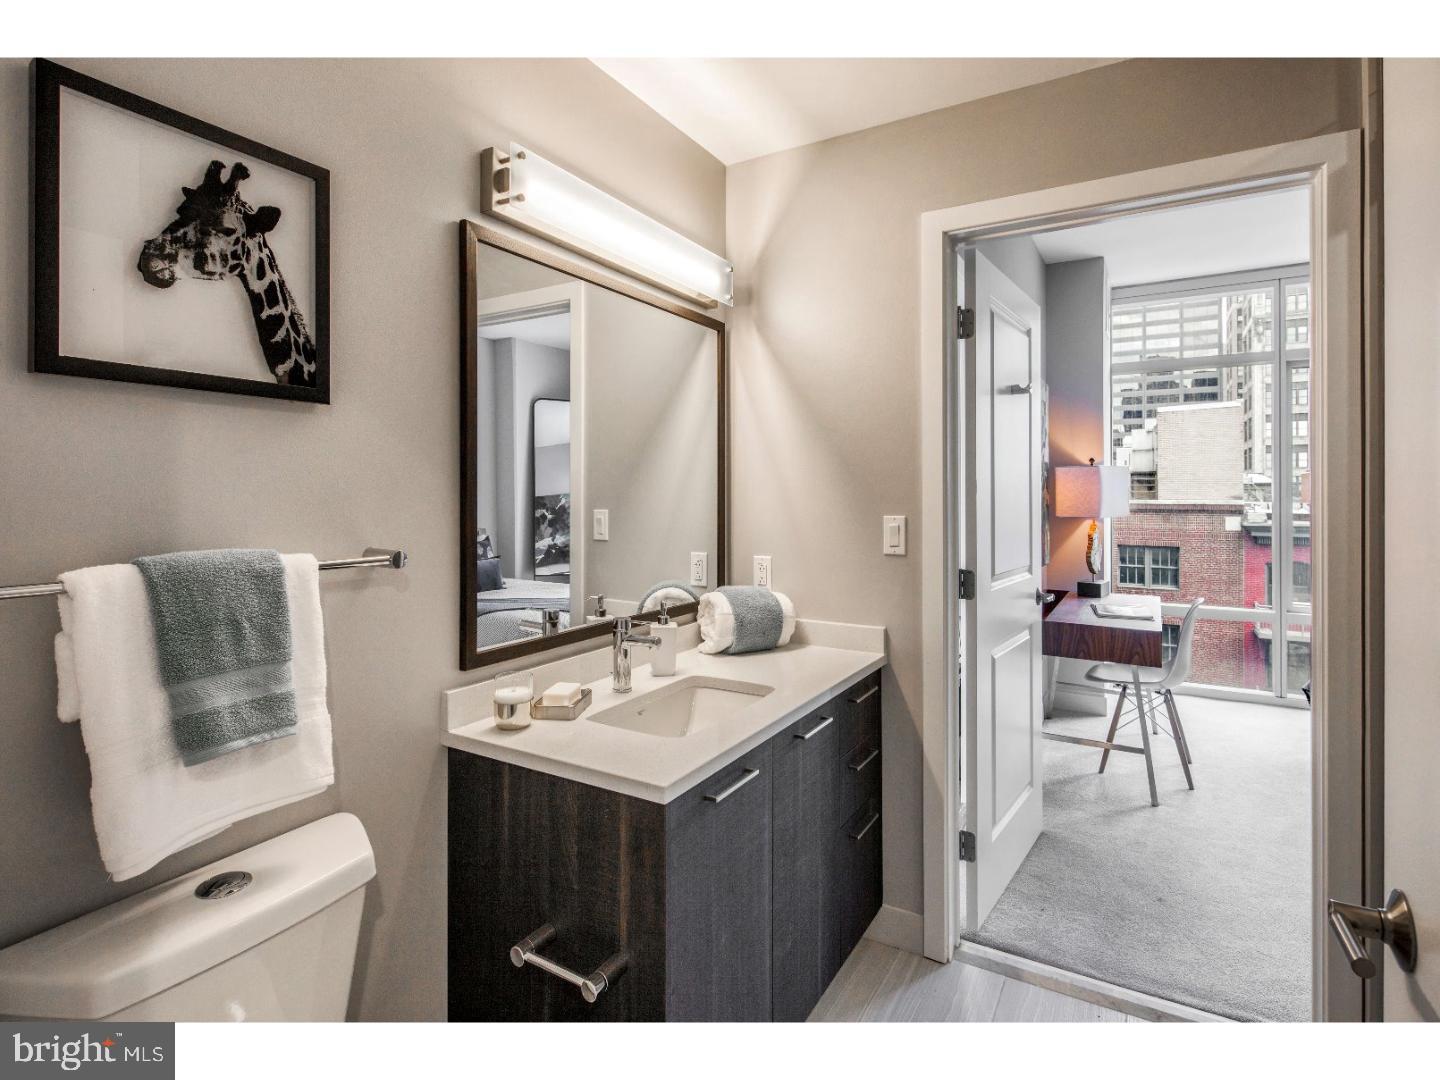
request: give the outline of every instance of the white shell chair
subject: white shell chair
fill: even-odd
[[[1163,668],[1140,668],[1140,681],[1154,733],[1164,730],[1156,718],[1153,696],[1158,693],[1164,702],[1171,726],[1167,733],[1176,743],[1188,788],[1195,789],[1189,766],[1193,760],[1172,689],[1183,683],[1189,676],[1192,664],[1194,630],[1200,606],[1204,603],[1204,598],[1195,598],[1191,603],[1182,621],[1177,646],[1169,662]],[[1120,727],[1121,713],[1134,679],[1132,668],[1121,664],[1104,663],[1093,666],[1084,676],[1090,682],[1119,686],[1119,695],[1105,742],[1113,742]],[[1107,748],[1102,754],[1098,772],[1104,773],[1110,752]],[[1144,715],[1137,707],[1136,715],[1144,723]]]

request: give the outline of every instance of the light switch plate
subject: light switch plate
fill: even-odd
[[[753,560],[753,582],[755,586],[772,589],[772,568],[770,555],[754,555]]]
[[[609,541],[609,524],[608,509],[594,509],[593,514],[593,525],[592,536],[595,541]]]
[[[704,587],[708,585],[708,552],[691,552],[690,557],[690,585]]]
[[[887,555],[906,555],[906,517],[902,515],[887,515],[883,517],[882,536],[882,552]]]

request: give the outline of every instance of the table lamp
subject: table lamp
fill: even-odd
[[[1127,466],[1097,465],[1092,457],[1088,465],[1063,466],[1056,468],[1055,499],[1055,513],[1057,517],[1091,519],[1087,535],[1086,564],[1092,579],[1076,581],[1076,593],[1081,597],[1099,598],[1108,595],[1111,583],[1101,577],[1102,555],[1095,539],[1100,520],[1129,514],[1130,474]]]

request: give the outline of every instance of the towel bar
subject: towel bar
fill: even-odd
[[[319,561],[319,570],[331,570],[358,567],[383,567],[399,570],[407,564],[408,556],[403,550],[370,548],[362,556],[343,559]],[[64,594],[65,590],[59,582],[0,587],[0,600]]]

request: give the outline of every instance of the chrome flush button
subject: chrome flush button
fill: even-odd
[[[195,896],[202,899],[221,899],[242,891],[252,883],[253,875],[245,871],[229,871],[214,876],[201,883],[195,890]]]

